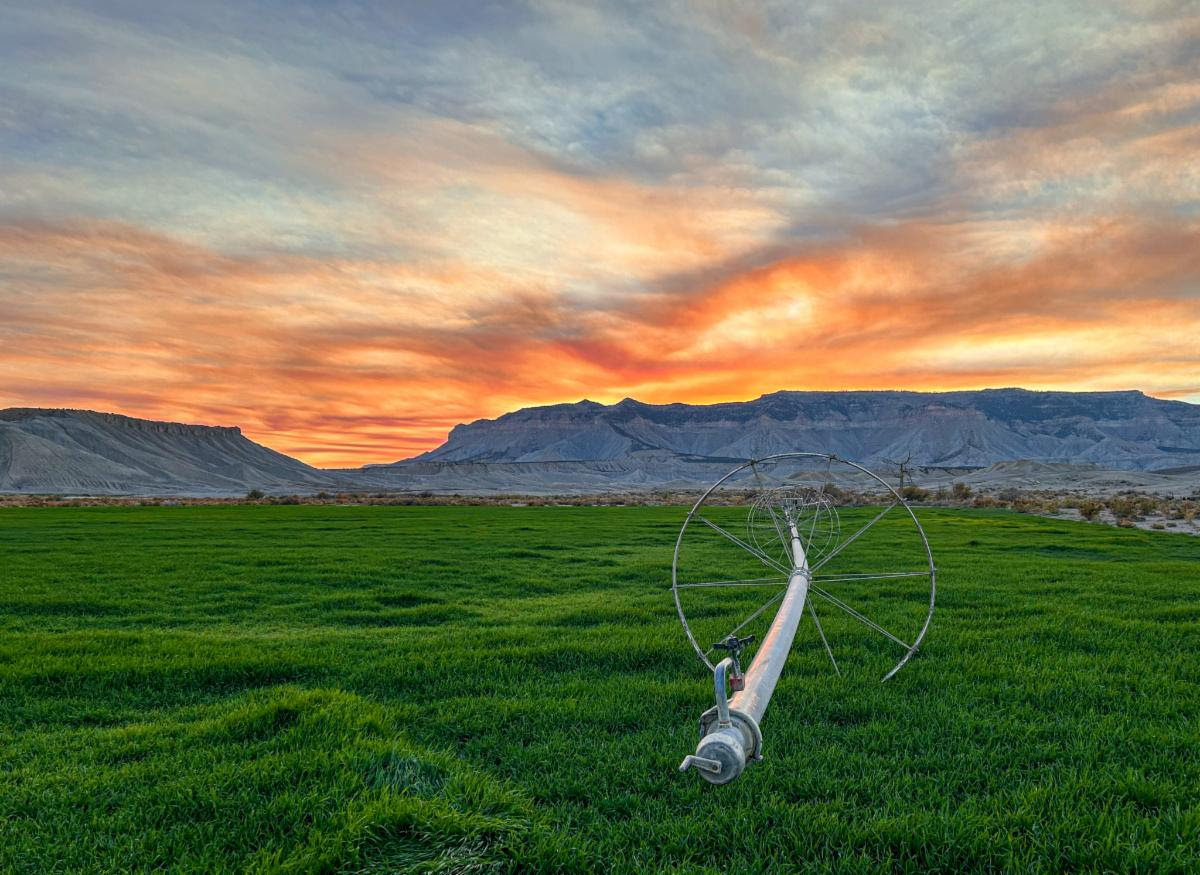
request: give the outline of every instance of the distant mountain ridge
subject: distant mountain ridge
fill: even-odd
[[[627,399],[609,406],[590,401],[518,410],[495,419],[456,426],[442,447],[396,464],[402,466],[423,462],[521,462],[612,461],[649,455],[696,459],[742,459],[795,450],[828,451],[872,466],[902,458],[923,466],[982,467],[1013,459],[1094,464],[1115,469],[1154,470],[1200,464],[1200,405],[1152,398],[1139,391],[1099,392],[1038,392],[1020,388],[930,393],[905,391],[775,392],[751,401],[705,405],[677,404],[654,405]]]
[[[691,488],[713,482],[739,460],[788,451],[829,452],[886,471],[896,459],[959,478],[978,468],[991,470],[980,482],[1017,478],[1139,484],[1186,489],[1184,478],[1143,472],[1180,472],[1190,483],[1200,468],[1200,405],[1151,398],[1138,391],[1079,393],[999,389],[938,393],[896,391],[778,392],[745,402],[652,405],[628,399],[609,406],[590,401],[522,409],[497,418],[455,426],[444,445],[410,460],[358,469],[320,470],[249,440],[236,428],[168,423],[84,410],[13,408],[0,411],[0,492],[137,495],[241,495],[253,488],[273,493],[311,493],[323,490],[386,490],[543,494]],[[1101,476],[1106,468],[1140,473],[1131,478]],[[1018,472],[992,465],[1026,459]],[[1087,467],[1070,474],[1064,465]]]
[[[238,494],[253,488],[268,490],[305,490],[329,484],[332,479],[327,473],[246,439],[237,427],[204,426],[139,419],[116,414],[64,409],[12,408],[0,410],[0,492],[119,494]]]

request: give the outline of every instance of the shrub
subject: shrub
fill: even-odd
[[[1124,496],[1111,496],[1106,503],[1108,508],[1119,520],[1124,519],[1128,520],[1134,518],[1138,515],[1139,507],[1137,502],[1131,498]]]
[[[954,482],[952,488],[952,496],[958,500],[964,500],[970,497],[972,493],[972,490],[970,486],[961,482]]]
[[[931,494],[928,490],[912,485],[906,485],[901,491],[902,497],[907,500],[914,501],[923,501],[928,500]]]
[[[264,498],[264,491],[257,489],[250,489],[246,495],[246,499],[251,500],[259,500]]]
[[[822,492],[827,495],[836,500],[840,499],[846,496],[847,493],[831,482],[825,482],[822,487]]]

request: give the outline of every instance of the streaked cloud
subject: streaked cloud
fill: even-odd
[[[241,424],[252,437],[321,465],[389,461],[438,444],[451,425],[524,405],[582,398],[714,401],[788,388],[955,387],[1132,388],[1200,402],[1200,15],[1191,4],[958,4],[917,14],[907,4],[797,9],[794,4],[540,4],[12,4],[0,40],[0,405],[83,406],[154,417]]]

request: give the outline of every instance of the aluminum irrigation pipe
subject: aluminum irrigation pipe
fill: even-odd
[[[700,716],[701,741],[694,755],[686,757],[679,770],[695,766],[705,780],[715,784],[725,784],[740,775],[747,761],[761,759],[762,737],[759,726],[792,645],[810,590],[856,619],[904,647],[906,652],[881,680],[887,681],[909,662],[930,629],[936,597],[936,570],[927,538],[913,510],[894,487],[863,466],[829,453],[781,453],[742,463],[709,487],[691,508],[676,539],[672,567],[672,592],[685,635],[701,661],[713,672],[717,704]],[[892,496],[894,502],[832,550],[816,557],[811,566],[795,521],[785,508],[791,537],[792,569],[771,557],[699,514],[700,509],[717,489],[750,467],[761,484],[756,465],[783,460],[823,459],[846,466],[875,481]],[[928,608],[922,626],[909,645],[814,583],[813,576],[828,562],[863,535],[895,508],[902,507],[915,527],[929,572],[906,570],[882,574],[851,573],[824,576],[828,581],[928,576],[930,586]],[[704,651],[690,627],[679,594],[693,586],[765,585],[770,578],[680,583],[679,561],[685,533],[694,520],[705,524],[788,579],[787,585],[735,628],[724,641]],[[753,662],[732,700],[726,697],[726,676],[731,665],[736,670],[739,651],[750,639],[739,639],[736,634],[782,598],[779,608]],[[835,671],[841,673],[819,619],[810,603],[814,624]],[[708,655],[716,648],[727,650],[731,658],[714,667]],[[778,535],[785,539],[777,518],[772,514]]]
[[[686,757],[680,767],[681,772],[694,765],[705,780],[715,784],[729,783],[742,772],[748,759],[760,759],[762,738],[759,727],[793,643],[799,622],[802,618],[811,578],[807,558],[792,515],[787,511],[787,524],[790,531],[793,564],[784,598],[768,631],[746,675],[744,688],[726,702],[725,677],[727,667],[732,664],[730,659],[721,660],[714,672],[717,705],[700,719],[705,732],[694,755]]]

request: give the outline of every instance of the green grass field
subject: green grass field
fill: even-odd
[[[887,685],[850,668],[850,654],[873,659],[872,644],[847,646],[847,677],[834,677],[810,626],[805,626],[764,722],[765,758],[730,786],[714,788],[675,767],[695,747],[697,717],[711,702],[711,682],[681,635],[669,594],[670,549],[683,514],[679,508],[231,507],[7,509],[0,518],[0,872],[273,871],[285,872],[498,871],[733,872],[1200,871],[1200,539],[1045,520],[999,511],[921,510],[939,567],[939,608],[923,651]],[[872,512],[846,511],[848,525]]]

